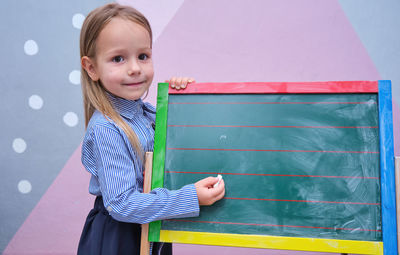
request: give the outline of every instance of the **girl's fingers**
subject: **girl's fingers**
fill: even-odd
[[[166,80],[166,83],[167,81],[170,85],[172,89],[173,88],[177,89],[177,90],[186,88],[188,84],[195,82],[195,80],[194,78],[186,77],[173,77],[169,80]]]
[[[223,180],[221,180],[219,184],[216,188],[210,188],[209,190],[213,203],[223,198],[225,194],[225,185]],[[216,182],[213,183],[211,187],[216,183]]]
[[[221,199],[225,196],[225,189],[224,184],[222,179],[218,187],[217,188],[209,189],[211,193],[212,191],[211,204],[212,204]]]
[[[167,83],[173,88],[176,86],[172,84],[171,80],[165,80],[165,83]],[[172,87],[172,85],[173,85],[173,86]]]
[[[179,90],[181,88],[182,82],[182,78],[180,77],[176,79],[175,86],[176,84],[175,88]]]
[[[194,82],[194,79],[193,78],[185,77],[184,77],[181,82],[181,88],[183,88],[183,89],[187,87],[187,85]]]
[[[201,182],[204,187],[211,187],[218,182],[218,178],[214,177],[208,177],[204,179]]]
[[[172,77],[169,81],[170,86],[173,88],[177,87],[176,86],[176,77]]]
[[[215,193],[213,195],[217,197],[218,197],[225,192],[225,187],[223,179],[222,179],[217,187],[216,187],[211,190]]]
[[[207,177],[195,183],[196,191],[198,196],[199,204],[202,205],[211,205],[217,201],[223,198],[225,194],[225,187],[224,180],[221,180],[219,185],[215,188],[213,188],[214,184],[215,184],[220,180],[216,177]]]
[[[186,77],[182,79],[181,86],[182,89],[186,88],[186,87],[188,83],[187,78]]]
[[[221,189],[220,193],[217,196],[216,202],[217,201],[221,199],[225,196],[225,187],[224,180],[222,179],[218,187],[216,187]]]

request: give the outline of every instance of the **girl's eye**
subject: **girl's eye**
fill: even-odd
[[[138,58],[140,59],[138,60],[146,60],[150,57],[146,54],[140,54]]]
[[[122,56],[116,56],[114,57],[113,57],[112,61],[118,63],[122,62],[124,59]]]

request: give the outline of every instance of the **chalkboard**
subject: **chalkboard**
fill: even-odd
[[[394,183],[393,151],[391,110],[387,113],[391,97],[381,91],[390,91],[390,81],[358,81],[353,82],[285,83],[204,83],[192,84],[184,91],[168,90],[168,84],[159,84],[158,93],[152,188],[161,187],[176,189],[209,176],[223,175],[226,186],[226,196],[212,206],[201,208],[200,217],[167,220],[150,224],[150,241],[160,241],[282,249],[373,254],[391,254],[387,248],[395,237],[396,229],[390,234],[384,221],[395,222]]]

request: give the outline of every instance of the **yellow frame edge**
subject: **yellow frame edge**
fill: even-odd
[[[227,246],[257,248],[288,250],[324,252],[347,253],[383,255],[383,242],[345,240],[308,238],[272,236],[252,235],[229,234],[185,231],[178,231],[160,230],[160,242],[180,243],[195,244],[208,245]]]

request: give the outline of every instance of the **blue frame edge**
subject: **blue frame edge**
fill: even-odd
[[[384,255],[393,255],[398,254],[397,249],[397,228],[396,205],[395,179],[394,156],[393,124],[391,81],[389,80],[378,80],[379,91],[378,94],[379,115],[380,149],[380,161],[381,183],[382,222],[382,235],[384,247]]]

